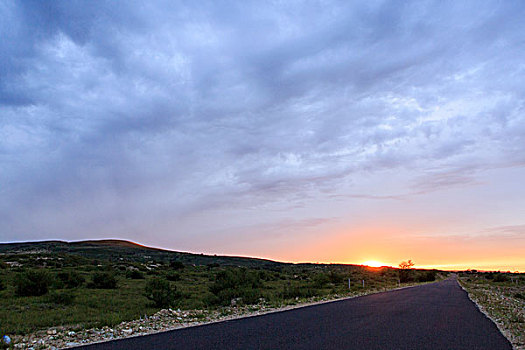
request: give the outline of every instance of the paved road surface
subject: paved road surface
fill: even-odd
[[[176,330],[157,334],[91,345],[81,348],[88,350],[125,349],[390,349],[485,349],[489,350],[512,349],[511,345],[500,333],[494,324],[480,312],[454,280],[447,280],[441,282],[335,302],[265,315]]]

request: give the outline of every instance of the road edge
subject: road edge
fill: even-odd
[[[133,335],[110,339],[75,345],[62,348],[60,349],[78,349],[91,345],[105,343],[127,339],[158,334],[168,332],[184,329],[203,326],[242,319],[289,311],[297,309],[336,302],[385,293],[412,288],[419,287],[430,284],[442,282],[443,280],[438,281],[421,283],[414,285],[399,287],[387,290],[378,291],[366,294],[350,296],[328,300],[324,300],[313,302],[290,305],[284,307],[256,313],[239,315],[217,320],[206,322],[183,325],[179,327],[150,332],[143,334],[133,334]]]
[[[512,335],[495,320],[484,307],[475,300],[468,291],[461,283],[459,279],[456,279],[457,284],[459,285],[462,290],[466,293],[468,298],[477,308],[480,312],[492,322],[493,322],[502,335],[508,340],[511,345],[513,350],[520,350],[520,348],[516,347],[516,346],[512,339]]]

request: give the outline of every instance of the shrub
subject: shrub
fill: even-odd
[[[49,294],[49,301],[56,304],[63,305],[72,305],[76,297],[76,295],[69,291],[60,292],[56,291],[54,291]]]
[[[143,279],[145,278],[143,273],[141,271],[137,270],[128,270],[126,273],[126,277],[130,279]]]
[[[51,282],[51,279],[48,273],[44,270],[29,270],[17,275],[14,280],[15,291],[15,295],[20,296],[40,296],[46,294],[48,291],[49,286]]]
[[[301,287],[295,286],[285,286],[279,294],[282,299],[306,298],[311,297],[317,295],[316,290],[313,289],[305,286]]]
[[[92,281],[88,286],[89,288],[104,289],[113,289],[117,288],[117,282],[113,274],[106,272],[97,272],[93,275],[92,280]]]
[[[322,288],[331,281],[329,275],[327,275],[323,273],[318,273],[320,274],[316,274],[314,278],[312,283],[315,288]]]
[[[426,282],[435,281],[436,277],[436,272],[434,271],[428,271],[423,273],[418,276],[418,281],[421,282]]]
[[[174,260],[170,262],[170,268],[177,270],[184,269],[185,265],[180,261],[176,260]]]
[[[276,280],[276,278],[275,273],[268,271],[263,270],[258,272],[258,278],[261,280],[265,281],[269,281]]]
[[[215,294],[214,297],[209,299],[210,304],[227,305],[232,304],[232,306],[244,304],[253,304],[257,303],[262,294],[260,290],[251,288],[246,288],[226,289],[222,290]]]
[[[181,275],[178,273],[168,273],[166,276],[167,280],[172,281],[180,281],[181,279]]]
[[[506,275],[501,273],[497,273],[494,277],[493,281],[496,282],[505,282],[509,280],[509,279]]]
[[[3,280],[0,279],[0,291],[5,290],[6,288],[5,284],[4,284]]]
[[[221,271],[216,275],[215,282],[210,288],[210,291],[215,294],[220,291],[226,289],[254,288],[258,288],[262,284],[257,273],[251,272],[244,268],[236,270],[230,269]]]
[[[156,307],[168,307],[174,304],[176,300],[180,298],[181,294],[177,291],[176,286],[171,286],[170,282],[164,279],[159,278],[155,277],[147,282],[145,288],[145,295],[149,300],[153,301]]]
[[[515,294],[515,297],[521,299],[525,300],[525,293],[519,293],[519,292]]]
[[[336,284],[336,285],[341,283],[345,280],[345,276],[342,274],[335,271],[330,271],[329,275],[328,275],[330,282],[331,283]]]
[[[262,296],[262,292],[258,289],[250,288],[243,288],[245,289],[240,289],[237,294],[238,294],[237,298],[240,298],[239,303],[244,304],[256,304]],[[231,297],[230,301],[231,303],[231,299],[235,299]]]
[[[398,269],[399,279],[401,283],[405,283],[414,281],[413,271],[409,269]]]
[[[59,272],[57,275],[58,280],[63,284],[63,287],[68,289],[75,288],[79,287],[84,284],[85,280],[85,279],[82,275],[75,271],[62,271],[64,272]]]
[[[230,304],[232,299],[241,298],[243,303],[255,303],[261,295],[259,288],[262,284],[259,274],[255,272],[251,272],[244,268],[236,270],[231,269],[220,271],[215,277],[215,281],[210,287],[210,292],[214,294],[217,298],[212,298],[212,303],[224,305]]]

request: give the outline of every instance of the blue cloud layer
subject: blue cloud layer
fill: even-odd
[[[525,163],[524,77],[525,45],[524,3],[520,2],[364,2],[360,4],[341,2],[292,2],[264,4],[260,2],[154,2],[25,1],[0,3],[0,52],[0,224],[1,241],[57,237],[128,236],[137,238],[155,231],[150,241],[162,238],[166,244],[207,231],[187,218],[209,210],[225,210],[225,219],[235,214],[227,208],[260,208],[282,200],[294,221],[322,220],[330,216],[316,215],[311,203],[335,194],[363,200],[417,195],[475,182],[477,173],[493,168],[522,167]],[[381,181],[367,189],[356,185],[361,177],[388,169],[409,174],[399,186],[385,186]],[[268,211],[238,227],[283,221],[282,215]],[[182,232],[178,221],[190,220]],[[300,207],[304,210],[294,214],[290,207]]]

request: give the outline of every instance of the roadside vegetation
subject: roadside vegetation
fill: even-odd
[[[419,271],[410,268],[404,271],[392,268],[372,268],[363,266],[330,264],[270,264],[265,262],[257,266],[237,266],[214,262],[204,265],[186,264],[179,260],[153,260],[117,257],[113,255],[103,256],[93,259],[77,254],[38,251],[34,252],[0,252],[0,333],[17,337],[48,329],[59,329],[78,330],[97,327],[111,327],[125,321],[147,318],[162,309],[189,310],[207,313],[213,312],[230,313],[236,308],[252,311],[258,308],[276,308],[300,303],[368,293],[435,279],[438,271]]]
[[[521,273],[483,272],[473,271],[468,271],[460,274],[460,284],[468,291],[470,297],[480,308],[485,313],[493,320],[512,343],[515,349],[525,349],[525,274]]]

